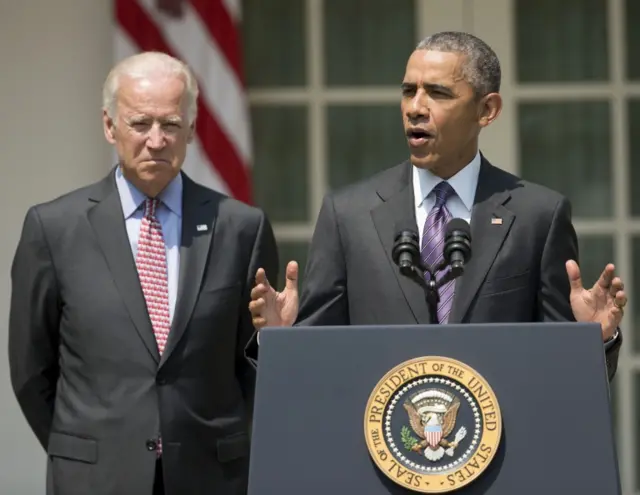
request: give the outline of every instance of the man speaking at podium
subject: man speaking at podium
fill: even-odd
[[[501,69],[497,56],[482,40],[463,32],[443,32],[423,39],[409,58],[402,84],[401,111],[411,159],[324,198],[310,249],[299,313],[297,287],[297,264],[288,263],[286,288],[278,294],[270,285],[264,270],[258,270],[250,304],[255,328],[293,325],[361,325],[473,323],[559,321],[601,322],[610,379],[614,376],[622,337],[618,330],[626,300],[621,279],[614,276],[614,266],[609,264],[591,290],[583,289],[578,265],[577,238],[571,221],[570,202],[558,192],[523,180],[491,165],[479,150],[479,133],[499,116],[502,105],[500,90]],[[394,240],[400,229],[415,229],[422,263],[432,266],[442,260],[445,227],[453,217],[462,219],[471,225],[472,255],[464,267],[464,275],[439,287],[439,301],[429,309],[422,287],[400,273],[393,256]]]

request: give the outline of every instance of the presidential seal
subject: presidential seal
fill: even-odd
[[[416,492],[427,493],[444,493],[456,490],[476,480],[489,465],[495,456],[501,438],[502,422],[497,398],[489,385],[481,375],[464,363],[449,358],[429,356],[414,359],[396,366],[381,379],[371,394],[366,407],[364,426],[368,450],[379,469],[397,484]]]

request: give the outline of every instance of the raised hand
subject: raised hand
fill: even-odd
[[[623,309],[627,302],[627,298],[624,292],[624,285],[621,279],[615,276],[615,267],[612,263],[607,265],[598,280],[591,289],[587,290],[583,287],[579,268],[575,260],[570,260],[565,264],[571,287],[570,302],[574,316],[578,322],[598,322],[602,325],[603,340],[606,341],[613,337],[622,320],[624,313]]]
[[[271,286],[263,269],[259,268],[256,273],[256,285],[251,292],[251,300],[249,306],[254,327],[258,330],[266,326],[273,327],[292,326],[297,317],[299,304],[298,287],[298,263],[290,260],[286,268],[286,279],[284,291],[278,292]]]

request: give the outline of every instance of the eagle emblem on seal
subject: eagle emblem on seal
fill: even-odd
[[[430,461],[435,462],[441,459],[444,455],[453,456],[455,450],[467,434],[465,426],[459,428],[452,441],[447,439],[454,429],[460,404],[459,398],[451,393],[440,389],[428,389],[415,392],[402,405],[407,412],[411,429],[404,425],[401,432],[402,440],[406,449],[421,454]],[[411,431],[417,435],[419,439],[412,436]]]

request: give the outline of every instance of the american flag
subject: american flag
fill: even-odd
[[[252,202],[250,168],[252,155],[249,116],[243,76],[239,29],[241,18],[241,0],[115,0],[115,62],[141,51],[161,51],[177,57],[189,65],[198,80],[200,91],[196,136],[187,153],[184,169],[189,176],[202,184],[245,202]]]

